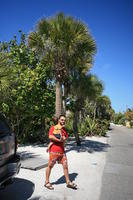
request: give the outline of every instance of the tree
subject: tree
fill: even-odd
[[[3,73],[6,65],[7,69],[5,76],[3,77],[8,77],[8,70],[10,70],[10,79],[6,78],[6,85],[2,77],[1,79],[0,96],[0,106],[2,111],[3,111],[7,118],[10,118],[10,123],[12,126],[13,130],[23,142],[30,139],[30,140],[35,138],[39,140],[43,141],[44,136],[46,136],[45,127],[45,120],[53,115],[54,111],[54,103],[55,99],[54,86],[49,77],[49,69],[46,63],[44,69],[39,61],[35,52],[26,45],[25,34],[21,33],[21,38],[19,43],[16,37],[7,44],[7,50],[6,52],[2,50],[0,52],[1,57],[7,56],[10,59],[2,61],[4,62],[0,62],[0,68]]]
[[[118,113],[114,113],[114,120],[113,120],[115,124],[121,124],[125,125],[125,117],[123,113],[119,112]]]
[[[8,43],[4,42],[6,43],[2,42],[4,43],[0,43],[0,79],[1,93],[2,91],[2,87],[3,89],[9,86],[8,85],[9,80],[11,80],[12,75],[12,71],[11,67],[10,58],[8,51]]]
[[[80,141],[78,131],[79,113],[84,113],[85,104],[86,100],[95,100],[97,96],[101,95],[101,94],[103,90],[103,85],[101,81],[95,76],[90,74],[88,75],[82,74],[77,78],[73,79],[73,81],[70,90],[71,91],[70,96],[70,104],[69,109],[70,107],[74,114],[73,125],[73,129],[75,137],[78,146],[79,144],[80,146]]]
[[[125,120],[129,121],[131,127],[133,127],[133,107],[132,109],[128,108],[124,114],[125,118]]]
[[[81,21],[77,20],[70,16],[66,16],[65,17],[63,13],[59,13],[54,17],[46,19],[45,18],[39,21],[34,31],[29,34],[29,46],[35,49],[38,54],[41,61],[46,60],[48,62],[55,80],[56,84],[56,115],[59,116],[62,112],[62,88],[63,84],[65,89],[67,84],[69,87],[74,76],[79,77],[82,72],[86,73],[91,66],[93,61],[93,57],[96,52],[96,46],[95,42],[87,28]]]
[[[112,113],[112,111],[111,102],[108,96],[104,95],[103,96],[99,96],[96,101],[96,114],[99,119],[103,119],[104,117],[104,119],[111,120],[112,116],[113,111]]]
[[[106,96],[99,93],[98,92],[96,96],[96,92],[95,91],[95,96],[93,96],[89,99],[86,99],[85,105],[83,111],[83,119],[81,122],[81,126],[79,127],[81,132],[81,135],[94,135],[94,134],[102,136],[106,135],[106,131],[109,129],[110,121],[112,120],[114,112],[111,106],[111,103],[109,97]]]

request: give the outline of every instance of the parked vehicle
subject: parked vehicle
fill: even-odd
[[[15,135],[12,131],[7,122],[4,116],[0,113],[0,188],[5,186],[13,182],[14,176],[19,173],[20,167],[21,165],[20,160],[20,156],[16,154],[17,148],[17,140]]]

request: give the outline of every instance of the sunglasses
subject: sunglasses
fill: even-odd
[[[64,119],[60,119],[60,121],[65,121],[63,122],[67,121]]]

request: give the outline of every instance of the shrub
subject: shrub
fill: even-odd
[[[108,130],[110,125],[109,121],[105,120],[93,119],[88,116],[87,116],[85,120],[83,120],[85,121],[81,123],[79,127],[80,135],[83,136],[90,136],[94,135],[105,136],[107,131]]]
[[[66,123],[66,131],[68,132],[69,136],[73,136],[73,121],[72,117],[68,117],[70,118],[67,118]]]
[[[120,113],[116,113],[114,117],[114,123],[117,124],[121,124],[125,125],[125,118],[124,114],[123,114],[119,112]]]

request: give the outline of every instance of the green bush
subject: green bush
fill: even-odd
[[[125,125],[125,118],[124,114],[123,114],[119,112],[120,113],[116,113],[114,117],[114,123],[116,124],[120,124]]]
[[[108,130],[110,125],[109,121],[105,120],[106,119],[102,120],[96,119],[95,120],[90,118],[88,115],[86,118],[79,126],[80,135],[83,136],[90,136],[94,135],[105,136],[107,131]]]
[[[95,120],[91,118],[90,118],[89,114],[82,123],[81,123],[79,127],[80,135],[82,136],[86,135],[84,136],[93,135],[94,135],[96,127],[97,127],[97,123],[96,120]]]
[[[108,121],[104,119],[105,120],[97,120],[97,127],[95,131],[95,134],[101,136],[106,136],[106,133],[109,128],[110,124],[109,121]]]
[[[67,118],[66,123],[66,131],[68,132],[69,136],[74,136],[73,133],[73,118],[71,117],[72,118]]]

